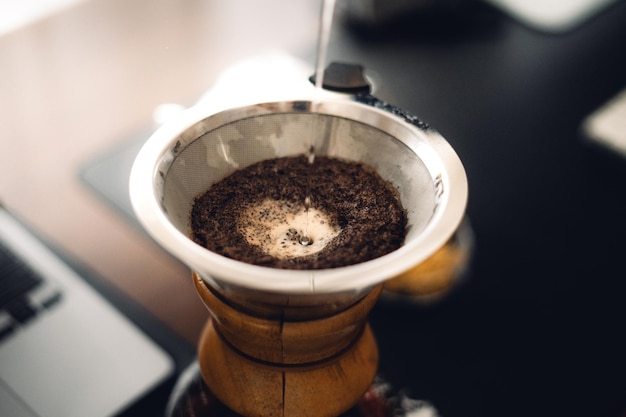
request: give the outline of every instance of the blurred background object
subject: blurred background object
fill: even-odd
[[[567,31],[576,27],[618,0],[573,0],[569,1],[557,0],[483,0],[488,4],[492,5],[530,27],[547,32],[556,33]],[[373,27],[386,24],[406,15],[413,16],[426,13],[455,14],[466,12],[469,4],[481,0],[347,0],[345,6],[346,12],[350,19],[360,24]]]
[[[568,1],[556,0],[485,0],[489,3],[503,10],[531,27],[549,32],[563,32],[574,28],[600,12],[618,0],[572,0]]]
[[[399,303],[411,303],[428,304],[437,302],[461,285],[469,273],[474,242],[473,234],[469,219],[465,219],[459,228],[445,245],[424,261],[404,273],[385,282],[384,287],[383,300]]]
[[[32,0],[28,1],[12,0],[0,0],[0,36],[28,25],[32,24],[49,16],[60,12],[77,4],[87,0]]]

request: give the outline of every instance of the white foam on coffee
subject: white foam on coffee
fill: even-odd
[[[246,208],[239,217],[238,229],[244,236],[249,244],[257,246],[265,253],[280,259],[295,258],[310,255],[320,251],[335,237],[340,233],[340,228],[334,226],[329,215],[313,207],[306,210],[304,206],[285,201],[280,201],[268,199]],[[301,244],[300,239],[305,235],[313,241],[308,245]]]

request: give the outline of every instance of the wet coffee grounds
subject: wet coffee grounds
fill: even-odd
[[[371,168],[363,164],[327,157],[317,156],[313,164],[309,164],[305,156],[265,160],[235,172],[211,186],[209,190],[195,199],[190,217],[191,237],[197,243],[218,254],[247,263],[284,269],[320,269],[340,267],[363,262],[385,255],[400,247],[405,239],[407,221],[406,213],[400,202],[398,192]],[[311,201],[309,206],[325,214],[334,227],[341,231],[318,252],[304,256],[289,258],[281,258],[269,255],[258,246],[249,243],[242,232],[248,220],[243,214],[249,212],[248,208],[269,200],[290,202],[303,208],[308,189]]]

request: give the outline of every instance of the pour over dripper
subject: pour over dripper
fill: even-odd
[[[310,101],[288,101],[258,104],[227,110],[208,116],[205,108],[193,108],[180,119],[158,130],[141,151],[134,165],[131,180],[131,198],[140,221],[155,240],[188,265],[210,284],[226,289],[247,289],[271,293],[313,296],[359,291],[370,287],[404,271],[427,257],[447,240],[457,227],[464,213],[467,190],[463,168],[450,146],[434,131],[422,130],[384,111],[354,101],[321,101],[318,115],[310,112]],[[241,263],[210,252],[191,241],[188,236],[190,209],[194,199],[214,182],[241,168],[263,159],[305,154],[309,143],[307,133],[316,122],[327,135],[317,147],[317,153],[366,163],[397,188],[408,216],[408,232],[403,247],[381,258],[355,265],[321,271],[284,271]]]
[[[377,354],[375,342],[366,322],[367,313],[377,299],[382,282],[413,267],[428,257],[449,239],[463,218],[467,196],[467,182],[462,164],[448,143],[435,131],[369,95],[357,96],[329,92],[312,103],[312,89],[307,87],[276,92],[266,101],[242,98],[238,103],[215,100],[187,110],[178,118],[159,129],[140,151],[132,170],[130,185],[131,201],[141,224],[158,243],[193,270],[196,289],[213,315],[200,341],[199,360],[205,382],[221,401],[239,413],[246,415],[271,415],[279,409],[293,411],[296,406],[300,415],[306,415],[307,406],[315,409],[315,415],[336,415],[354,404],[369,385],[376,372]],[[282,270],[248,264],[213,253],[193,242],[189,237],[190,210],[195,198],[213,184],[236,170],[265,159],[307,154],[312,131],[323,132],[315,147],[317,154],[366,163],[397,189],[408,218],[408,229],[404,245],[396,251],[369,261],[337,268],[317,270]],[[336,377],[337,369],[341,369],[344,376]]]

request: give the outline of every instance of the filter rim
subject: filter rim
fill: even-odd
[[[314,270],[286,270],[254,265],[231,259],[205,249],[180,232],[169,220],[163,211],[158,196],[158,187],[163,185],[163,174],[158,168],[173,158],[172,151],[183,132],[192,130],[202,121],[211,118],[226,120],[234,115],[257,115],[288,111],[311,112],[311,101],[307,99],[260,102],[227,108],[218,104],[195,106],[185,111],[156,131],[141,149],[132,167],[129,184],[131,203],[141,225],[157,243],[196,272],[208,283],[224,287],[235,287],[280,294],[325,294],[361,291],[408,270],[431,255],[451,237],[463,219],[467,203],[468,189],[466,174],[459,157],[445,139],[432,129],[419,128],[386,111],[353,101],[330,98],[318,102],[317,112],[350,119],[367,124],[376,123],[376,127],[405,142],[412,151],[428,156],[427,166],[437,184],[438,203],[431,220],[417,237],[391,253],[369,261],[337,268]]]

